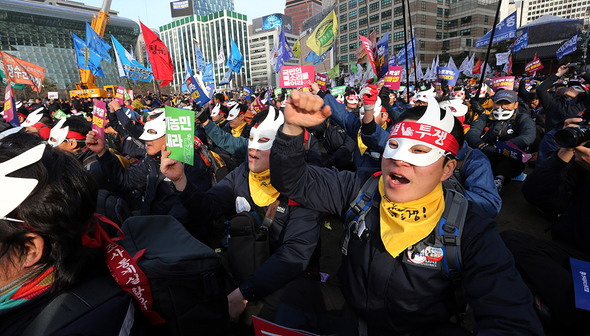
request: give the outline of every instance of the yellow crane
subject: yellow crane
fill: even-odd
[[[79,68],[81,82],[75,83],[77,90],[71,90],[69,94],[71,99],[73,97],[88,98],[113,97],[118,86],[114,85],[109,85],[102,88],[96,86],[96,78],[89,69],[85,69]],[[91,27],[100,37],[104,37],[104,32],[109,20],[109,16],[108,14],[112,0],[104,0],[103,5],[98,15],[94,14]]]

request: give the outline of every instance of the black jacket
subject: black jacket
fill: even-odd
[[[331,118],[328,118],[321,124],[309,130],[314,132],[314,136],[317,138],[319,134],[323,134],[323,145],[329,156],[328,163],[329,166],[337,166],[346,164],[352,162],[356,145],[356,142],[348,136],[345,130]]]
[[[480,144],[484,142],[494,146],[498,140],[506,143],[511,142],[519,148],[524,150],[533,143],[536,137],[536,129],[535,124],[529,113],[523,112],[519,106],[517,113],[511,118],[507,120],[493,120],[493,114],[482,114],[479,118],[472,122],[469,131],[465,134],[465,139],[471,148],[477,148]]]
[[[134,124],[125,114],[126,107],[122,107],[114,113],[107,113],[109,121],[109,125],[118,133],[121,138],[123,152],[141,161],[146,155],[146,151],[145,142],[139,138],[143,132],[143,126],[140,124]]]
[[[547,91],[559,77],[554,74],[552,74],[538,86],[536,92],[540,102],[545,111],[546,117],[545,131],[547,132],[554,128],[557,123],[565,119],[577,116],[590,105],[590,95],[586,94],[580,94],[570,102],[568,103],[565,97],[562,96],[556,99]],[[582,77],[586,82],[590,82],[590,72],[586,72]]]
[[[374,209],[367,214],[366,223],[370,236],[361,240],[353,233],[348,248],[348,254],[342,258],[339,276],[344,296],[354,310],[367,324],[371,335],[386,335],[407,333],[426,326],[444,323],[453,315],[456,303],[451,279],[444,275],[440,262],[434,267],[427,267],[409,262],[405,257],[406,251],[394,259],[386,250],[380,236],[380,215],[378,209]],[[465,299],[473,309],[476,322],[475,330],[481,334],[492,335],[506,334],[515,335],[543,335],[542,327],[532,307],[532,295],[521,279],[511,255],[496,231],[496,223],[470,201],[462,238],[462,284],[465,290]],[[354,200],[369,174],[365,171],[352,172],[307,166],[303,161],[301,147],[301,137],[288,137],[280,132],[271,151],[271,181],[276,188],[304,206],[319,211],[345,215],[350,203]]]
[[[178,196],[172,181],[167,178],[161,173],[159,161],[148,155],[139,163],[125,170],[116,157],[108,151],[97,159],[109,179],[110,185],[114,191],[130,191],[141,188],[144,192],[141,210],[141,215],[172,215],[184,225],[191,234],[198,236],[203,233],[196,228],[204,222],[197,219],[192,219],[187,210],[178,202]],[[211,186],[211,176],[199,153],[195,151],[194,166],[185,164],[184,169],[187,179],[196,185],[202,190],[208,190]]]
[[[279,206],[274,220],[270,230],[270,247],[271,257],[247,280],[239,286],[244,298],[248,300],[256,300],[271,294],[285,285],[305,270],[317,246],[320,235],[320,227],[318,222],[323,213],[306,209],[290,202],[285,197]],[[252,209],[263,215],[266,213],[267,207],[260,208],[255,205],[250,195],[248,180],[249,171],[247,163],[243,163],[212,188],[205,192],[191,183],[187,183],[187,187],[179,194],[180,200],[186,209],[190,211],[191,215],[207,220],[213,220],[225,215],[236,214],[236,199],[241,196],[249,203]]]
[[[522,191],[525,199],[548,214],[555,215],[561,215],[552,229],[554,239],[565,242],[583,251],[590,253],[590,226],[588,222],[590,214],[590,171],[586,170],[572,159],[569,163],[565,163],[558,156],[555,151],[548,159],[534,169],[526,179],[522,187]]]

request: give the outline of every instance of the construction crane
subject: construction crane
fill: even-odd
[[[102,88],[96,86],[96,78],[89,69],[85,69],[79,68],[80,82],[76,83],[76,90],[70,91],[70,98],[74,97],[87,98],[112,97],[118,86],[113,85],[109,85]],[[109,21],[109,17],[108,12],[109,12],[112,0],[104,0],[103,5],[98,15],[94,14],[91,27],[101,38],[104,36],[105,28]]]

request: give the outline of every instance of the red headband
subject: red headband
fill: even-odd
[[[68,131],[67,139],[84,140],[86,139],[86,136],[81,134],[81,133],[76,132],[72,131]]]
[[[389,139],[394,138],[406,138],[424,142],[449,152],[456,156],[460,148],[458,143],[454,136],[451,135],[447,132],[441,129],[431,125],[414,122],[400,122],[393,127],[390,134]]]

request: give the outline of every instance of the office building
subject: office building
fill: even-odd
[[[292,33],[292,20],[289,16],[277,13],[258,18],[253,19],[253,24],[249,26],[250,32],[249,41],[252,78],[251,85],[257,87],[265,87],[267,86],[278,87],[279,81],[278,75],[275,73],[275,69],[270,62],[270,55],[274,45],[278,44],[282,27],[285,31],[285,38],[292,48],[298,37]],[[301,64],[298,58],[292,58],[284,63],[284,66],[296,66]]]
[[[590,1],[586,0],[523,0],[520,4],[522,6],[523,18],[523,25],[538,19],[545,15],[551,15],[563,18],[577,20],[583,20],[583,25],[587,28],[590,24]]]
[[[41,1],[0,0],[0,50],[21,59],[38,65],[46,69],[46,76],[56,81],[60,90],[72,90],[80,79],[71,32],[83,39],[85,38],[86,22],[92,22],[93,15],[99,12],[100,8],[86,6],[82,3],[70,1],[49,1],[45,3]],[[110,44],[112,34],[128,49],[131,45],[135,45],[140,31],[138,24],[130,19],[119,17],[115,11],[109,11],[110,16],[103,38]],[[106,78],[97,77],[97,86],[125,84],[125,79],[119,77],[114,54],[111,48],[110,53],[113,60],[110,64],[103,60],[101,64]],[[64,98],[68,96],[64,91],[60,97]]]
[[[250,54],[248,44],[247,16],[227,10],[223,10],[206,16],[192,15],[172,22],[159,28],[160,37],[169,50],[174,66],[174,80],[171,85],[179,92],[186,72],[185,58],[188,61],[193,72],[197,73],[197,68],[195,52],[195,40],[198,44],[207,64],[213,60],[215,82],[217,85],[229,69],[225,62],[220,67],[217,63],[217,58],[221,45],[226,62],[231,50],[231,37],[235,42],[245,60],[239,74],[234,73],[234,78],[231,85],[235,87],[247,86],[251,82],[250,63]]]
[[[322,2],[319,0],[287,0],[286,2],[285,15],[291,16],[293,23],[293,32],[296,34],[300,34],[302,30],[302,25],[303,21],[318,13],[322,11]]]
[[[173,19],[178,19],[193,15],[205,16],[217,12],[224,10],[234,11],[234,0],[179,0],[177,1],[170,2],[171,15]]]

